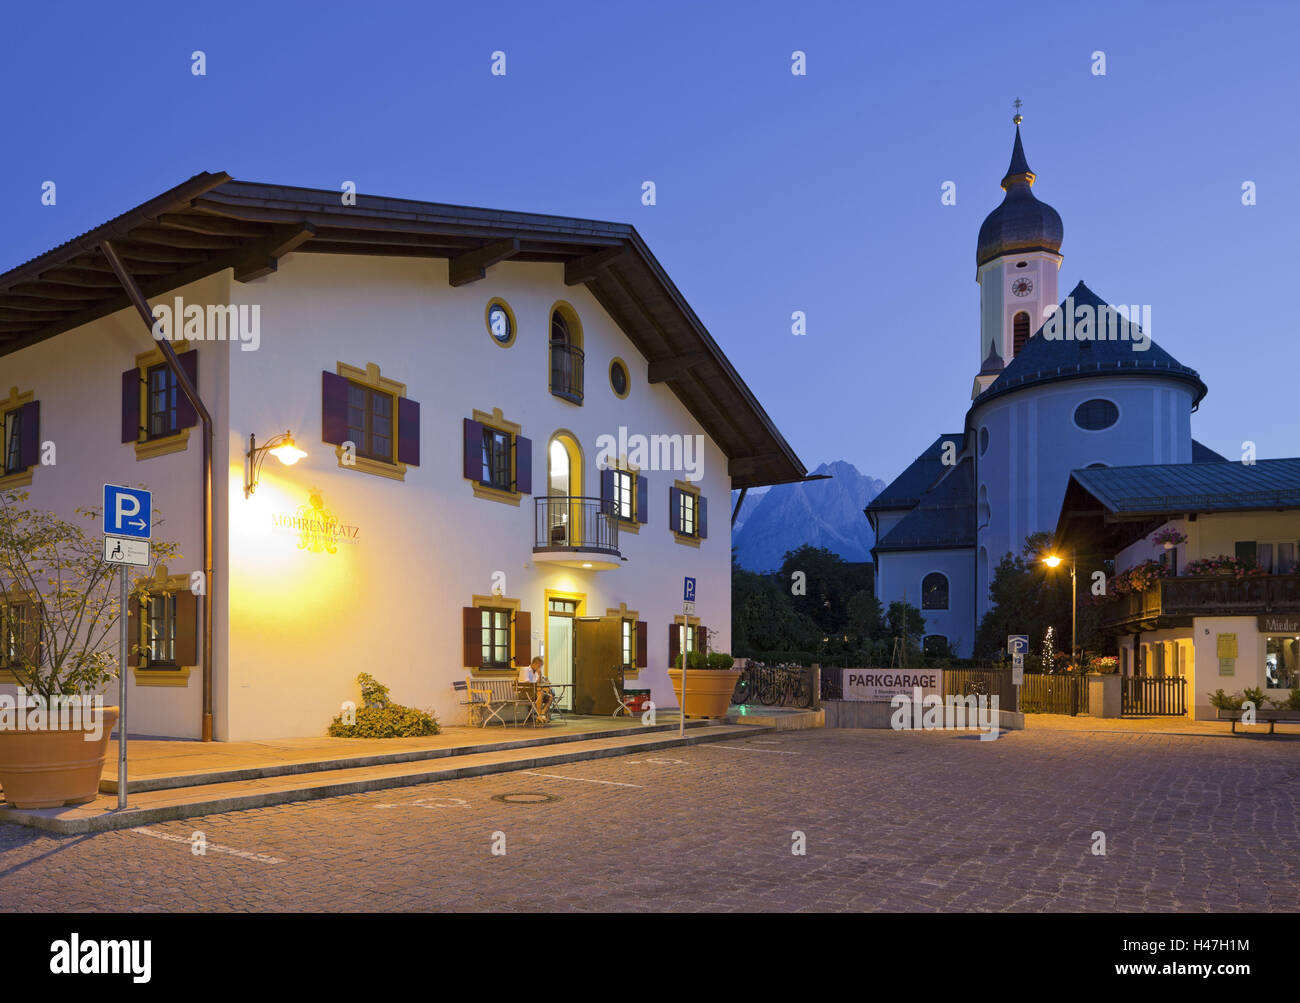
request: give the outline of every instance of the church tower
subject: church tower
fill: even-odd
[[[1016,131],[1010,166],[1000,185],[1006,194],[1001,204],[988,215],[980,228],[977,247],[977,278],[981,297],[980,367],[972,392],[972,400],[989,387],[1058,304],[1057,277],[1062,258],[1059,252],[1063,237],[1062,221],[1055,209],[1037,199],[1031,190],[1036,178],[1026,161],[1020,134],[1021,115],[1014,116]]]

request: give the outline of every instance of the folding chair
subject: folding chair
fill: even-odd
[[[531,722],[536,726],[540,725],[540,717],[538,713],[538,701],[539,697],[537,683],[516,682],[515,688],[518,703],[526,706],[527,710],[524,720],[516,723],[522,726]]]
[[[457,680],[452,683],[455,695],[460,698],[460,705],[467,707],[467,722],[471,727],[477,723],[475,719],[481,716],[486,706],[485,702],[482,698],[481,691],[471,689],[466,680]]]
[[[615,718],[625,713],[629,716],[633,716],[633,712],[631,708],[632,700],[625,695],[618,679],[611,679],[610,681],[618,705],[611,716]]]

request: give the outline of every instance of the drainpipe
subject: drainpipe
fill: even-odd
[[[213,646],[212,617],[214,588],[212,562],[213,524],[212,520],[214,480],[213,467],[214,437],[212,417],[182,368],[169,340],[153,338],[154,316],[142,292],[109,241],[105,240],[99,246],[128,297],[149,330],[151,340],[157,340],[166,362],[178,385],[196,411],[202,425],[202,478],[201,504],[203,527],[202,560],[204,575],[202,653],[202,707],[201,730],[202,742],[213,741],[213,688],[212,655]]]

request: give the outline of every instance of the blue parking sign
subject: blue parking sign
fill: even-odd
[[[104,488],[103,512],[104,518],[104,531],[107,535],[147,539],[151,538],[151,491],[106,484]]]
[[[683,602],[694,602],[696,599],[696,579],[692,577],[684,577],[684,583]]]
[[[1028,652],[1029,644],[1029,639],[1027,635],[1008,635],[1008,653],[1013,655],[1023,655]]]

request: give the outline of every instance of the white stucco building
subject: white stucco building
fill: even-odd
[[[730,650],[730,489],[802,479],[803,466],[632,227],[601,222],[432,204],[245,183],[206,173],[0,277],[0,410],[17,446],[0,485],[30,491],[30,505],[67,515],[98,502],[105,482],[148,487],[165,521],[154,536],[178,542],[184,557],[165,569],[174,600],[133,612],[142,652],[131,660],[130,721],[133,734],[234,740],[320,735],[365,670],[386,683],[399,703],[433,709],[444,723],[464,720],[452,682],[474,675],[514,675],[532,654],[544,653],[551,680],[576,685],[564,700],[581,712],[609,712],[611,671],[626,665],[627,685],[648,689],[661,707],[677,705],[665,670],[677,644]],[[150,303],[175,313],[172,347],[212,418],[211,541],[205,566],[203,423],[114,272],[113,250]],[[306,455],[291,467],[251,450],[286,432]],[[682,577],[698,579],[697,618],[681,623]],[[44,465],[30,444],[55,443],[58,462]],[[195,571],[210,573],[207,597],[188,589]]]

